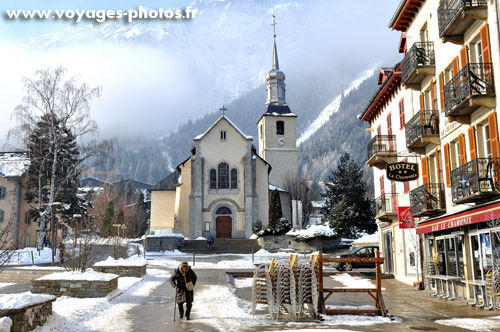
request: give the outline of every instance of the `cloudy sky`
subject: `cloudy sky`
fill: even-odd
[[[313,0],[201,0],[196,2],[180,0],[156,1],[137,0],[111,1],[18,1],[5,0],[0,3],[0,49],[2,53],[0,64],[0,144],[4,143],[7,130],[14,125],[11,115],[16,105],[20,103],[23,95],[22,77],[34,77],[35,70],[62,65],[68,69],[68,77],[76,75],[91,86],[103,86],[103,95],[92,103],[92,116],[98,123],[102,137],[117,136],[157,136],[167,134],[181,123],[213,111],[248,91],[261,85],[271,64],[272,44],[272,12],[276,14],[277,41],[281,67],[287,75],[287,81],[299,80],[304,73],[335,75],[346,85],[361,72],[379,66],[391,66],[402,57],[397,52],[398,33],[386,27],[398,4],[399,0]],[[188,6],[198,11],[194,19],[179,20],[137,19],[130,24],[120,20],[107,20],[101,23],[89,19],[76,23],[74,19],[8,19],[6,10],[122,10],[126,12],[139,6],[151,10],[184,8]]]

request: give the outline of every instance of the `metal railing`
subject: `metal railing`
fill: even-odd
[[[445,115],[448,116],[456,106],[460,105],[463,101],[473,96],[490,94],[494,93],[493,69],[491,63],[469,63],[444,86],[444,92]]]
[[[463,9],[483,6],[487,6],[487,0],[443,0],[439,6],[437,11],[438,15],[438,20],[439,34],[441,38],[443,33],[443,32],[448,26]]]
[[[415,42],[402,61],[401,66],[401,79],[404,84],[411,72],[413,72],[417,67],[422,66],[428,66],[435,65],[435,61],[434,46],[433,42]]]
[[[397,193],[391,193],[387,194],[384,194],[375,199],[376,216],[377,216],[388,213],[397,213]]]
[[[374,155],[380,153],[388,154],[389,153],[396,153],[396,135],[375,135],[370,141],[367,146],[367,154],[369,159]]]
[[[407,148],[411,146],[419,139],[426,136],[433,136],[439,134],[439,114],[437,110],[421,110],[408,121],[405,126],[406,144]]]
[[[418,215],[427,212],[435,211],[445,209],[445,198],[444,185],[441,183],[431,183],[429,184],[425,184],[413,190],[411,190],[409,195],[410,201],[411,210],[413,215]]]
[[[455,169],[450,172],[451,182],[452,200],[454,201],[466,199],[468,197],[483,193],[489,193],[498,191],[500,188],[500,158],[477,158]]]

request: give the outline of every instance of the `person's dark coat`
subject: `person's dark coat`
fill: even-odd
[[[194,302],[194,291],[188,291],[185,283],[191,282],[196,286],[197,277],[194,271],[193,271],[189,265],[185,274],[183,275],[181,271],[181,266],[179,266],[174,272],[170,279],[170,282],[173,288],[177,286],[176,295],[176,304],[187,302]]]

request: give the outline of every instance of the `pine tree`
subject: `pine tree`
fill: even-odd
[[[114,205],[113,201],[109,201],[103,216],[100,228],[100,234],[102,237],[106,237],[111,236],[112,232],[112,225],[114,214]]]
[[[324,216],[324,220],[329,223],[330,227],[336,231],[339,236],[356,237],[362,232],[373,233],[377,228],[374,218],[374,213],[371,200],[366,197],[368,187],[366,183],[363,179],[363,171],[350,157],[349,153],[344,153],[341,157],[337,170],[333,171],[326,186],[325,200],[325,205],[322,211]]]
[[[271,194],[271,198],[269,204],[269,215],[268,228],[272,229],[276,229],[278,225],[279,221],[282,217],[282,209],[280,197],[279,193],[277,189],[275,189]]]

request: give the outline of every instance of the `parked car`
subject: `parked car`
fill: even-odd
[[[362,246],[364,247],[359,247],[351,250],[351,251],[334,256],[336,258],[360,258],[375,257],[377,251],[378,253],[379,247],[377,246]],[[333,267],[340,271],[350,271],[354,268],[371,268],[375,267],[375,263],[364,262],[354,263],[344,262],[346,263],[333,263]]]

